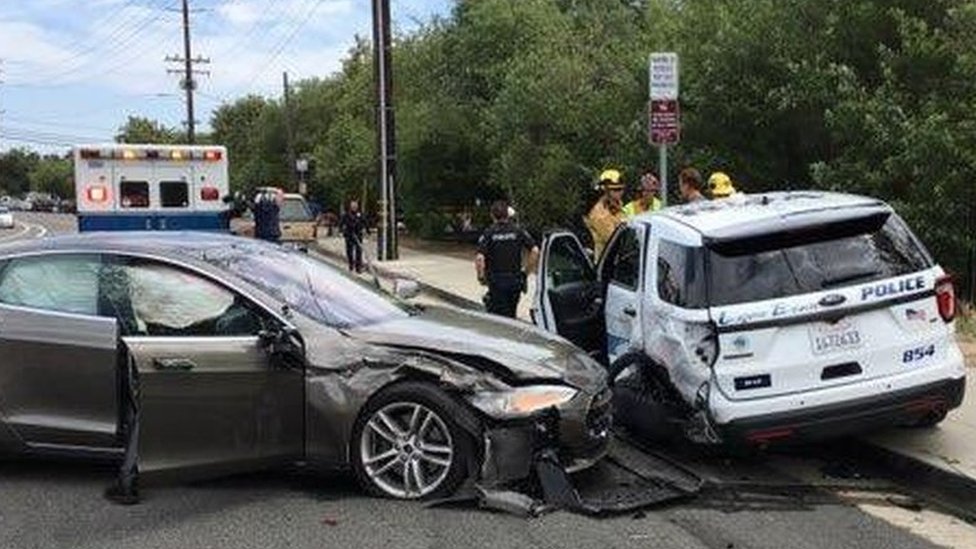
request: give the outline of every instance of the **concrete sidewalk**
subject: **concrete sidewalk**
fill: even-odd
[[[939,427],[931,429],[894,429],[866,437],[862,440],[911,474],[925,474],[934,481],[948,482],[976,493],[976,369],[976,343],[961,342],[967,361],[967,397],[960,408],[951,412],[947,418]],[[462,259],[457,253],[447,256],[400,246],[400,260],[375,264],[379,275],[388,278],[409,278],[417,281],[423,289],[441,300],[460,307],[482,309],[481,297],[486,291],[476,280],[472,256],[470,260]],[[319,240],[319,251],[344,264],[344,243],[340,237]],[[535,276],[529,279],[529,288],[519,304],[519,318],[528,321],[531,296],[534,290]],[[376,248],[371,240],[367,245],[370,257]]]
[[[423,289],[441,300],[459,307],[483,310],[482,296],[486,293],[486,288],[478,283],[475,272],[473,248],[469,258],[463,259],[457,254],[449,256],[420,251],[401,245],[399,249],[400,260],[379,263],[373,262],[379,276],[387,278],[407,278],[417,281]],[[319,239],[319,252],[345,264],[345,243],[340,236]],[[535,276],[529,276],[527,291],[523,295],[518,308],[518,315],[520,319],[528,321],[530,317],[531,298],[535,287]],[[376,246],[375,241],[368,237],[365,243],[365,259],[375,256]]]

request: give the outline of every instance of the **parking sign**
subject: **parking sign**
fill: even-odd
[[[650,55],[649,68],[649,87],[651,100],[677,100],[679,95],[679,78],[678,55],[673,52],[657,52]]]

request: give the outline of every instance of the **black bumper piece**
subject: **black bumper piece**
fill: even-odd
[[[737,445],[763,445],[816,440],[839,437],[891,426],[908,425],[959,406],[962,402],[965,391],[965,378],[942,381],[910,389],[878,395],[840,404],[829,405],[793,412],[786,412],[739,420],[715,427],[726,444]]]

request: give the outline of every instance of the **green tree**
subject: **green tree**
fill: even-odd
[[[137,116],[129,116],[128,120],[120,127],[115,139],[117,143],[142,144],[174,144],[181,141],[182,136],[177,130],[167,127],[155,120]]]
[[[21,195],[30,189],[30,174],[35,168],[39,161],[39,157],[36,153],[20,148],[15,148],[0,154],[0,190],[9,194]]]
[[[268,185],[281,185],[287,181],[287,168],[284,155],[284,133],[278,105],[259,96],[252,95],[222,106],[216,110],[211,120],[213,142],[227,147],[231,187],[236,190]]]
[[[30,190],[54,195],[63,198],[73,197],[75,193],[73,177],[73,167],[70,160],[56,155],[43,157],[29,174]]]

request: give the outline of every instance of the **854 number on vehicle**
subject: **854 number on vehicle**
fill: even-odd
[[[903,353],[902,361],[905,364],[917,363],[935,355],[935,344],[931,345],[918,347],[907,350]]]

